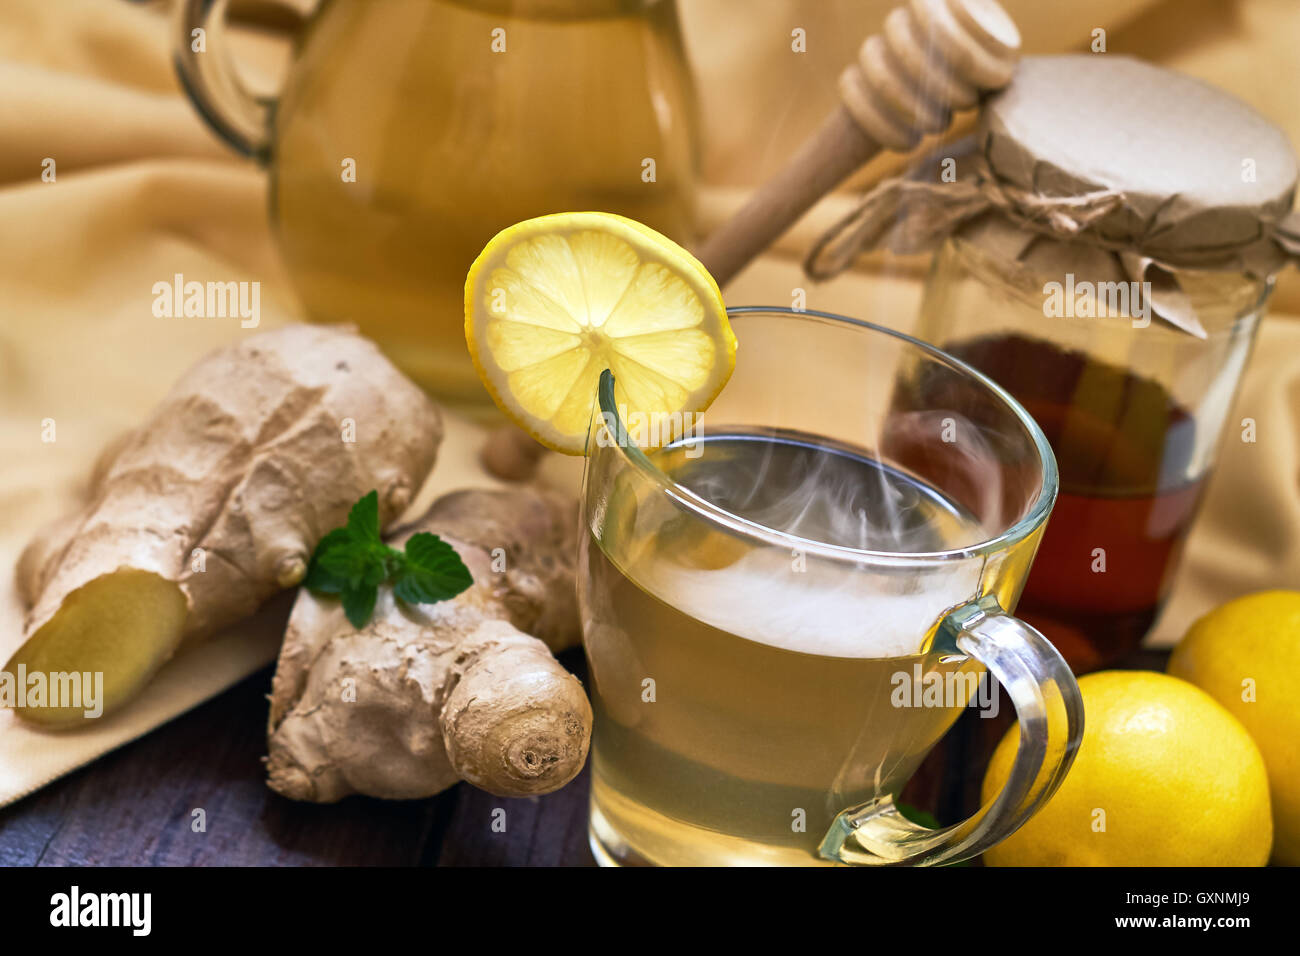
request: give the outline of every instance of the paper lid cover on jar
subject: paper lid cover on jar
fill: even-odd
[[[999,255],[1020,260],[1030,257],[1046,272],[1068,272],[1073,262],[1096,264],[1098,253],[1110,253],[1118,270],[1137,282],[1150,279],[1154,270],[1172,294],[1154,298],[1155,311],[1173,324],[1203,335],[1186,299],[1177,294],[1176,269],[1229,270],[1266,278],[1300,255],[1300,218],[1291,212],[1298,170],[1296,156],[1284,133],[1242,101],[1203,82],[1127,57],[1105,53],[1023,58],[1011,84],[984,103],[977,132],[962,149],[941,149],[904,178],[882,183],[865,196],[860,207],[815,245],[805,265],[815,278],[838,272],[863,250],[882,244],[900,253],[928,250],[952,233],[973,232]],[[944,159],[956,160],[955,175],[943,175]]]
[[[1024,191],[1029,213],[1037,196],[1045,216],[1059,210],[1055,197],[1071,197],[1078,204],[1067,206],[1092,234],[1112,245],[1134,248],[1175,265],[1221,264],[1236,250],[1248,249],[1291,210],[1297,175],[1297,159],[1284,133],[1242,101],[1204,82],[1124,56],[1082,54],[1024,59],[1012,84],[985,104],[978,137],[989,168],[999,182]]]

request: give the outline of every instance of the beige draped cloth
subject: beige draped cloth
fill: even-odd
[[[9,573],[23,544],[40,524],[68,508],[100,447],[141,418],[188,365],[210,349],[242,334],[237,321],[156,319],[152,314],[152,285],[177,273],[261,282],[263,328],[302,317],[268,229],[265,172],[232,154],[209,133],[179,90],[170,63],[170,4],[98,0],[6,0],[0,7],[0,274],[0,651],[6,660],[20,637],[21,616]],[[681,6],[688,44],[703,97],[706,187],[701,198],[706,224],[724,214],[788,154],[834,100],[834,76],[890,5],[878,0],[690,0]],[[1251,445],[1230,434],[1168,611],[1151,640],[1164,646],[1176,640],[1192,618],[1221,601],[1254,589],[1300,584],[1300,327],[1300,281],[1287,275],[1258,342],[1233,419],[1254,418],[1259,439]],[[1300,33],[1300,8],[1286,0],[1171,0],[1165,3],[1097,0],[1045,18],[1038,0],[1005,0],[1035,53],[1081,48],[1094,27],[1105,26],[1110,50],[1141,54],[1218,83],[1251,102],[1300,141],[1300,64],[1287,44]],[[174,660],[136,703],[87,730],[53,735],[24,727],[8,712],[0,713],[0,806],[204,701],[275,657],[282,607]],[[857,271],[812,287],[799,272],[797,252],[836,211],[834,198],[797,228],[780,250],[753,265],[727,289],[733,304],[787,304],[796,288],[808,289],[808,307],[844,312],[906,329],[917,310],[921,261],[868,257]],[[423,502],[451,487],[488,483],[474,456],[482,433],[455,420]],[[284,45],[252,31],[239,32],[240,55],[259,83],[272,88],[284,58]],[[547,464],[548,480],[573,486],[574,461]],[[806,30],[808,53],[793,55],[788,42],[793,28]],[[54,160],[54,181],[42,181],[46,160]]]

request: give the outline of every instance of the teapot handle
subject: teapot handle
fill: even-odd
[[[181,84],[202,117],[219,136],[240,153],[265,162],[269,155],[271,135],[270,120],[277,100],[252,92],[240,77],[230,55],[226,35],[226,16],[229,0],[182,0],[178,14],[174,63]],[[275,5],[287,8],[298,18],[304,14],[303,0],[276,0]]]

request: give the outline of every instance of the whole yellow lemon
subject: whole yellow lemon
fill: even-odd
[[[1300,591],[1273,590],[1237,598],[1199,619],[1189,630],[1169,661],[1168,672],[1199,686],[1234,715],[1249,732],[1262,753],[1270,781],[1275,836],[1273,862],[1300,866]]]
[[[1085,730],[1073,767],[1055,795],[1021,829],[983,856],[988,866],[1263,866],[1268,860],[1272,838],[1267,774],[1259,750],[1239,722],[1205,692],[1184,681],[1160,673],[1141,671],[1106,671],[1085,676],[1078,681],[1085,709]],[[984,803],[992,799],[1006,780],[1018,741],[1018,728],[1012,728],[997,747],[981,787]]]

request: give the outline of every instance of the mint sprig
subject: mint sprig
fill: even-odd
[[[434,603],[451,598],[467,589],[473,582],[472,576],[454,549],[436,535],[425,532],[412,535],[403,551],[386,546],[380,537],[377,492],[372,490],[355,504],[349,514],[346,526],[332,530],[321,539],[313,553],[303,585],[315,593],[339,595],[348,620],[359,630],[372,616],[380,585],[390,583],[397,598],[407,603]]]

